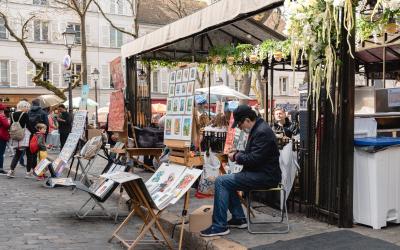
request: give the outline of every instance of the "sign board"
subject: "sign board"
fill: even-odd
[[[400,88],[391,88],[393,89],[388,89],[388,107],[400,107]]]
[[[63,61],[63,65],[65,69],[69,69],[71,65],[71,57],[69,55],[65,55]]]
[[[124,132],[125,117],[124,98],[123,93],[120,89],[119,91],[112,92],[110,95],[110,102],[108,118],[108,131],[119,132]]]
[[[111,76],[111,77],[113,84],[115,90],[119,90],[124,88],[125,86],[124,80],[123,67],[121,61],[121,57],[117,57],[117,58],[110,62]]]

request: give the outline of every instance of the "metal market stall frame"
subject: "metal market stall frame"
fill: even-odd
[[[306,207],[307,215],[319,218],[330,223],[336,223],[341,227],[351,227],[353,223],[353,151],[354,117],[354,60],[348,54],[348,44],[344,36],[338,54],[342,63],[339,69],[338,86],[334,86],[324,92],[330,91],[335,107],[330,106],[330,101],[323,95],[318,104],[314,102],[312,96],[312,86],[308,86],[310,98],[308,98],[307,128],[305,139],[301,145],[301,154],[304,163],[302,167],[302,193],[300,202]],[[264,40],[269,38],[281,40],[286,38],[252,16],[275,9],[283,5],[283,0],[234,0],[221,0],[193,14],[167,25],[132,42],[122,47],[122,55],[126,61],[126,77],[127,83],[126,96],[129,110],[135,125],[143,126],[149,124],[151,112],[150,78],[148,73],[146,87],[138,81],[138,60],[165,60],[195,62],[204,61],[209,49],[215,46],[236,43],[260,44]],[[273,61],[270,65],[264,60],[264,76],[270,71],[269,76],[272,90],[273,74],[274,70],[280,62]],[[342,26],[342,35],[347,32]],[[268,103],[267,96],[263,103]],[[267,115],[268,105],[265,106]],[[316,111],[320,110],[318,117]],[[273,99],[271,92],[271,104]]]

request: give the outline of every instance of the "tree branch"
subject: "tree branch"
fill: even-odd
[[[74,6],[70,4],[65,2],[66,1],[54,0],[55,2],[64,6],[75,11],[78,11]]]
[[[131,36],[135,38],[137,37],[136,34],[126,31],[125,30],[120,28],[115,25],[114,24],[111,19],[110,20],[102,9],[98,2],[95,0],[93,0],[93,3],[97,6],[100,11],[102,15],[111,26],[115,29],[120,32]]]

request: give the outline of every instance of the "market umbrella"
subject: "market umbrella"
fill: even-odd
[[[204,88],[200,88],[195,90],[196,93],[203,93],[201,94],[208,93],[210,90],[211,95],[214,95],[224,97],[229,97],[233,98],[250,100],[251,98],[225,85],[220,85],[216,86],[213,86],[209,88],[208,87]]]
[[[101,123],[105,123],[107,122],[107,118],[109,111],[109,107],[103,107],[99,109],[98,110],[98,122]]]
[[[43,108],[45,108],[57,105],[63,102],[63,99],[55,95],[51,95],[52,94],[48,95],[42,95],[37,98],[40,102],[40,106]]]
[[[81,97],[75,97],[72,99],[73,107],[74,108],[79,108],[80,106],[81,101]],[[98,103],[93,100],[89,98],[87,100],[87,106],[91,107],[98,106]],[[69,105],[68,100],[63,103],[66,107],[67,106]]]
[[[158,104],[153,104],[151,105],[152,109],[152,113],[166,113],[166,106],[165,104],[157,103]]]

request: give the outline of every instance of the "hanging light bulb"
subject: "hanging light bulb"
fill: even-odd
[[[385,31],[390,34],[394,34],[397,33],[398,27],[398,26],[393,16],[392,16],[390,17],[389,18],[388,22],[385,26]]]

